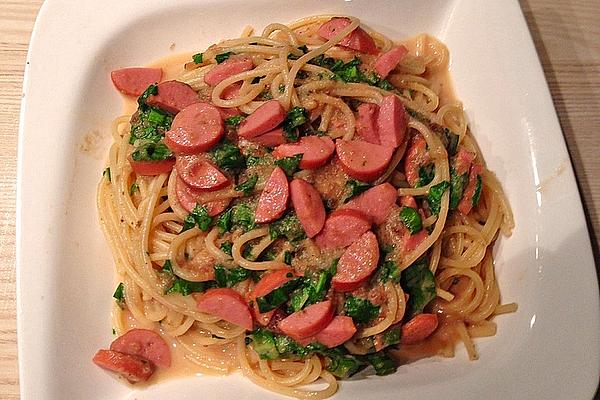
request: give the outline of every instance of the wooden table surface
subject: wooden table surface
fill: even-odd
[[[600,22],[600,0],[521,0],[521,5],[534,40],[549,85],[575,170],[587,218],[597,269],[600,264],[600,179],[594,177],[600,174]],[[16,328],[15,249],[16,172],[17,136],[23,74],[29,40],[34,21],[42,0],[1,0],[0,5],[0,141],[3,145],[0,154],[0,398],[7,400],[19,398],[19,390]]]

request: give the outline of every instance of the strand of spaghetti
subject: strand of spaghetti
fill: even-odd
[[[316,93],[311,96],[318,101],[323,104],[329,104],[335,107],[341,111],[344,116],[345,122],[345,126],[344,130],[347,132],[343,136],[343,140],[349,140],[353,137],[355,129],[355,121],[353,112],[345,102],[339,98],[337,98],[327,95],[319,93]]]
[[[259,366],[264,376],[268,379],[275,382],[280,385],[287,386],[295,386],[301,383],[309,374],[313,368],[312,362],[312,358],[304,360],[302,368],[296,373],[288,377],[282,376],[274,373],[269,365],[268,361],[264,360],[259,360]],[[287,361],[283,366],[283,371],[287,372],[293,369],[288,367],[292,362]]]
[[[232,251],[232,255],[235,263],[244,268],[252,270],[263,270],[274,269],[289,268],[289,266],[281,262],[273,261],[265,261],[259,262],[251,261],[243,257],[242,252],[244,246],[249,242],[255,239],[269,235],[269,227],[264,227],[262,228],[254,229],[242,235],[233,242]]]
[[[206,248],[209,252],[216,260],[221,261],[227,261],[232,260],[232,256],[229,255],[222,251],[215,243],[217,238],[219,234],[219,228],[216,226],[211,229],[211,230],[205,238],[205,244]]]
[[[277,23],[273,23],[266,26],[263,31],[262,36],[264,38],[268,38],[273,32],[278,31],[282,32],[287,36],[289,44],[296,46],[298,45],[298,41],[296,36],[294,32],[287,26],[283,24]],[[300,54],[295,54],[298,55]]]
[[[476,360],[479,358],[473,342],[463,322],[456,322],[455,324],[456,330],[461,340],[464,344],[468,355],[471,361]]]
[[[468,269],[464,269],[448,268],[441,271],[439,275],[436,278],[437,282],[442,282],[461,275],[469,278],[474,285],[475,290],[475,294],[471,299],[455,297],[454,300],[443,305],[442,308],[445,312],[451,313],[458,316],[465,316],[471,313],[474,309],[478,307],[483,297],[485,289],[481,278],[475,271]],[[467,305],[461,304],[466,301],[468,301]]]
[[[398,310],[398,294],[394,286],[390,280],[384,286],[387,299],[386,303],[388,308],[384,319],[375,325],[371,327],[366,328],[360,333],[355,337],[362,338],[375,335],[384,331],[389,328],[396,319]]]
[[[395,170],[400,162],[405,153],[408,141],[405,139],[396,149],[385,172],[374,182],[374,185],[377,185],[387,181],[390,176]]]
[[[494,311],[494,315],[498,315],[508,313],[512,313],[517,311],[518,307],[519,306],[515,303],[506,303],[508,304],[497,305]]]
[[[497,325],[491,321],[484,320],[477,323],[478,324],[471,325],[467,327],[467,331],[470,337],[473,338],[484,337],[488,337],[496,335],[497,329]]]

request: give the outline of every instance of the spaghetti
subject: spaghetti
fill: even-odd
[[[432,355],[453,356],[456,342],[463,341],[470,360],[478,357],[473,338],[495,335],[494,315],[516,311],[516,304],[501,304],[491,250],[499,234],[509,235],[514,225],[510,208],[498,180],[487,170],[459,102],[452,97],[447,76],[449,53],[444,44],[425,34],[399,44],[363,26],[353,17],[313,16],[285,25],[274,22],[257,35],[247,27],[240,38],[222,41],[187,62],[176,82],[193,91],[193,100],[177,109],[184,92],[173,92],[174,100],[161,99],[163,83],[150,86],[140,98],[136,114],[117,118],[112,126],[113,143],[109,152],[107,172],[99,184],[97,201],[101,225],[112,251],[121,285],[115,294],[114,325],[122,343],[133,326],[159,332],[161,339],[198,372],[223,375],[239,369],[248,379],[270,391],[297,398],[327,398],[336,392],[339,380],[371,365],[379,375],[394,372],[396,364]],[[132,382],[150,377],[122,367],[114,357],[127,357],[145,367],[161,366],[166,354],[142,353],[111,345],[111,361],[93,359],[101,366],[121,373]],[[210,141],[192,151],[182,150],[195,138],[183,137],[201,125],[202,140]],[[182,121],[194,109],[196,122]],[[363,164],[352,161],[359,154]]]

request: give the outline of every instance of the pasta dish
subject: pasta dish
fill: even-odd
[[[258,33],[248,26],[240,37],[219,42],[188,58],[172,77],[161,67],[130,67],[111,72],[112,84],[127,97],[137,100],[135,112],[117,118],[112,125],[113,142],[97,196],[100,222],[112,252],[118,277],[113,314],[115,341],[95,354],[93,362],[133,383],[157,380],[180,367],[192,373],[226,374],[238,371],[254,383],[270,391],[297,398],[328,398],[337,391],[339,381],[357,374],[390,375],[399,365],[430,356],[454,357],[456,343],[462,342],[471,360],[478,359],[474,338],[496,335],[495,315],[517,311],[514,303],[502,304],[494,270],[493,247],[498,235],[509,236],[514,225],[511,211],[498,180],[487,167],[467,123],[461,103],[454,97],[448,75],[449,50],[437,40],[425,34],[397,43],[361,24],[357,18],[341,16],[311,16],[286,25],[274,22]]]

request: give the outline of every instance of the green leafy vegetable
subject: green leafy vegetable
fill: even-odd
[[[401,285],[404,291],[409,295],[409,299],[407,305],[406,319],[411,319],[414,315],[422,313],[427,304],[436,297],[436,290],[434,277],[433,273],[429,270],[427,258],[423,258],[402,271],[401,281]]]
[[[395,88],[390,82],[385,79],[383,79],[378,82],[377,83],[376,85],[382,89],[390,91],[394,90]]]
[[[275,165],[276,165],[283,169],[287,176],[291,178],[296,171],[298,170],[300,162],[304,154],[297,154],[290,157],[285,157],[281,159],[275,161]]]
[[[245,167],[245,160],[239,148],[233,144],[225,140],[215,147],[211,152],[212,157],[219,168],[226,169],[226,170],[231,169],[241,168]]]
[[[166,260],[162,268],[162,272],[165,273],[172,275],[173,275],[172,265],[170,260]]]
[[[267,312],[273,310],[288,301],[292,292],[301,282],[301,278],[295,278],[285,283],[281,286],[275,289],[266,295],[256,298],[256,302],[261,313]]]
[[[215,276],[215,280],[218,287],[227,287],[229,288],[236,285],[237,283],[241,282],[250,278],[252,274],[252,271],[239,267],[228,269],[219,264],[214,267]]]
[[[303,228],[299,220],[294,212],[288,212],[285,216],[269,225],[269,234],[272,239],[276,239],[280,237],[286,237],[288,241],[295,242],[304,239],[306,236]]]
[[[433,179],[435,175],[435,169],[434,164],[428,164],[419,167],[419,178],[416,186],[421,187],[429,184]]]
[[[110,167],[106,167],[102,174],[102,175],[106,177],[110,183],[111,181],[111,172]]]
[[[218,65],[219,64],[230,58],[231,55],[235,53],[231,52],[226,52],[224,53],[218,54],[214,57]]]
[[[259,157],[254,156],[250,155],[251,156],[246,157],[246,163],[247,167],[250,167],[255,166],[260,164],[261,160]]]
[[[293,107],[287,114],[284,120],[283,125],[284,136],[291,141],[298,141],[298,135],[297,128],[304,124],[308,121],[308,113],[306,109],[302,107]]]
[[[396,282],[400,278],[401,272],[398,267],[396,262],[389,260],[385,260],[382,264],[379,271],[379,280],[384,283],[391,280]]]
[[[251,336],[253,350],[258,354],[261,359],[271,360],[275,359],[280,358],[280,353],[276,347],[275,338],[272,332],[262,328],[260,328],[253,332]]]
[[[410,231],[411,235],[416,233],[422,230],[422,221],[421,216],[417,210],[411,207],[402,207],[400,212],[400,216],[404,224],[407,228]]]
[[[384,332],[383,336],[383,340],[384,346],[388,346],[396,344],[400,342],[401,336],[401,330],[399,327],[395,327],[389,329]]]
[[[183,227],[182,232],[192,228],[197,225],[200,230],[204,231],[208,231],[212,222],[212,217],[209,216],[208,212],[206,207],[199,204],[198,203],[189,215],[184,219],[184,223]]]
[[[367,323],[376,318],[379,314],[380,307],[373,304],[368,300],[352,296],[348,296],[345,301],[344,306],[347,315],[353,318],[354,321],[358,323]]]
[[[292,312],[298,311],[309,305],[322,301],[325,297],[330,287],[332,278],[336,273],[338,258],[332,264],[330,268],[324,269],[306,276],[304,278],[301,285],[291,294],[289,307]]]
[[[331,70],[344,82],[355,83],[363,82],[367,81],[363,74],[361,72],[358,67],[361,63],[360,59],[354,59]]]
[[[397,371],[397,366],[393,359],[384,351],[379,351],[379,352],[371,354],[364,356],[367,361],[374,367],[377,376],[381,376],[388,375],[393,373]]]
[[[351,179],[346,182],[346,186],[348,186],[350,190],[350,194],[345,198],[344,203],[348,202],[350,199],[362,193],[372,187],[372,185],[368,183],[363,182]]]
[[[231,220],[233,226],[238,226],[247,231],[252,229],[255,227],[254,218],[254,213],[253,209],[246,204],[239,204],[233,208],[233,212]]]
[[[192,56],[193,62],[196,64],[201,64],[203,61],[203,53],[197,53]]]
[[[253,174],[248,177],[246,181],[241,183],[234,187],[236,191],[240,191],[244,193],[244,196],[250,196],[253,192],[255,187],[258,180],[258,176],[257,174]]]
[[[216,224],[219,228],[221,233],[222,234],[231,230],[232,226],[232,222],[233,208],[229,208],[229,209],[222,213],[217,220]]]
[[[220,246],[220,250],[224,252],[226,254],[230,256],[232,256],[232,249],[233,243],[230,241],[224,241]]]
[[[306,45],[301,45],[303,46],[299,46],[298,49],[299,50],[304,54],[308,53],[308,49]],[[288,59],[292,60],[296,60],[300,58],[300,56],[295,55],[291,53],[289,53],[287,57]]]
[[[134,150],[131,156],[134,161],[159,161],[166,160],[174,156],[172,152],[165,144],[161,142],[157,143],[151,142],[146,142],[141,145]]]
[[[129,193],[131,195],[136,192],[139,191],[139,186],[136,181],[130,186]]]
[[[129,141],[130,144],[134,144],[139,141],[159,142],[164,136],[165,132],[169,130],[173,120],[173,116],[166,111],[147,105],[146,101],[149,96],[159,93],[157,85],[150,85],[142,95],[138,99],[138,110],[136,116],[132,118],[130,131],[131,135]]]
[[[144,111],[147,107],[149,107],[146,103],[147,98],[151,96],[151,95],[155,95],[158,94],[158,86],[155,84],[150,84],[145,90],[142,94],[137,100],[139,108]]]
[[[479,201],[482,189],[482,179],[480,175],[477,175],[477,178],[475,190],[472,198],[471,203],[472,207],[476,207]]]
[[[442,196],[446,190],[450,187],[450,183],[447,181],[443,181],[435,185],[430,188],[427,197],[427,199],[431,212],[436,215],[439,214],[440,209],[441,205],[441,200]]]
[[[447,128],[443,126],[433,122],[428,118],[424,115],[418,112],[413,109],[406,107],[406,110],[409,115],[421,122],[427,125],[432,131],[438,135],[447,151],[449,156],[455,155],[457,150],[458,144],[459,136]]]
[[[290,251],[285,251],[284,254],[284,263],[290,265],[291,265],[292,260],[293,256],[293,253]]]
[[[449,206],[450,210],[454,210],[458,205],[463,195],[466,185],[468,181],[468,173],[465,173],[459,176],[454,168],[450,168],[450,202]]]
[[[113,298],[115,298],[117,303],[119,303],[119,305],[122,305],[125,299],[124,294],[124,287],[123,283],[119,283],[119,284],[113,294]]]
[[[163,266],[163,272],[173,276],[174,278],[172,283],[170,287],[166,289],[165,294],[179,293],[185,296],[189,295],[195,292],[202,292],[209,288],[214,286],[214,282],[192,282],[178,277],[173,274],[173,272],[170,260],[167,260]]]

